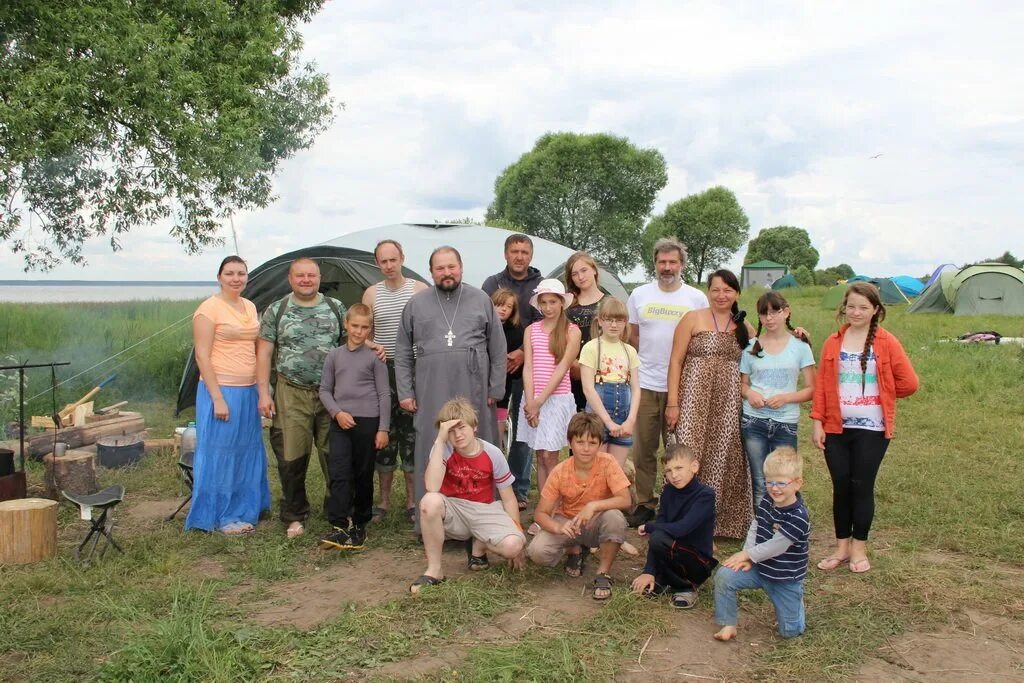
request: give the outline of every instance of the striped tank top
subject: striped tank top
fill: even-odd
[[[543,329],[541,320],[530,325],[529,329],[532,348],[532,365],[534,389],[534,397],[541,394],[554,373],[557,363],[549,348],[549,335]],[[551,395],[571,394],[571,389],[569,373],[567,371]],[[569,328],[577,328],[575,324],[570,324]]]
[[[406,278],[404,284],[396,290],[392,291],[381,281],[375,285],[375,296],[373,308],[374,338],[375,342],[384,346],[388,359],[393,359],[395,354],[397,334],[403,309],[413,295],[415,282],[412,278]]]

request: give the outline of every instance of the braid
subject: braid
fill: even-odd
[[[862,373],[862,395],[864,394],[866,382],[866,373],[869,355],[871,350],[878,325],[878,314],[872,316],[864,347],[860,361]]]
[[[738,344],[741,350],[745,350],[749,342],[749,333],[745,324],[746,312],[739,309],[738,302],[734,301],[732,305],[732,321],[736,324],[735,332],[735,336]]]
[[[751,349],[750,353],[754,356],[760,358],[761,356],[762,348],[760,336],[761,336],[762,328],[763,324],[759,316],[758,324],[756,332],[756,338],[754,345]]]
[[[813,346],[809,337],[806,333],[801,337],[796,332],[794,328],[791,323],[791,314],[785,319],[785,324],[787,328],[794,336],[808,344],[808,346]]]

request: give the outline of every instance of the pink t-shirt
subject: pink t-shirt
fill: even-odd
[[[532,348],[533,391],[535,397],[540,395],[549,382],[560,359],[556,361],[549,348],[550,335],[542,328],[543,321],[539,321],[528,326]],[[569,373],[567,371],[551,395],[562,395],[571,393],[571,389]],[[570,323],[569,329],[578,327]]]
[[[211,360],[217,383],[226,386],[248,386],[256,383],[256,343],[259,327],[259,320],[255,305],[247,299],[240,299],[245,308],[245,313],[241,314],[218,296],[214,295],[202,302],[193,315],[193,319],[200,315],[213,322],[215,331],[211,354]]]

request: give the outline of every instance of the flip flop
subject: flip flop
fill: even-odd
[[[866,558],[849,562],[849,568],[852,573],[867,573],[871,568],[870,561]]]
[[[416,515],[416,511],[415,507],[408,507],[405,511],[405,516],[409,522],[415,522]]]
[[[445,582],[447,578],[440,578],[440,579],[427,575],[422,575],[410,585],[410,592],[413,594],[417,594],[425,587],[436,586]]]
[[[303,524],[300,522],[295,522],[292,524],[297,524],[297,526],[293,526],[290,524],[286,531],[286,537],[289,539],[293,539],[302,536],[305,532]]]
[[[255,531],[255,527],[251,524],[239,521],[235,521],[225,525],[220,529],[221,533],[227,536],[242,536],[250,534]]]
[[[817,569],[825,571],[833,571],[843,564],[849,562],[849,557],[842,558],[833,556],[830,556],[823,559],[817,563]]]

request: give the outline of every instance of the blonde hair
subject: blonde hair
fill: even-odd
[[[600,301],[591,324],[591,338],[596,339],[601,333],[599,318],[624,320],[628,320],[628,311],[625,304],[617,298],[610,295],[606,295]],[[626,336],[625,329],[620,336],[620,341],[625,340]]]
[[[345,318],[345,322],[349,322],[352,317],[366,317],[372,324],[373,320],[372,310],[367,305],[360,303],[354,303],[346,309]]]
[[[518,298],[512,290],[500,286],[491,296],[492,303],[496,307],[503,305],[506,301],[512,301],[512,312],[508,320],[513,326],[520,326],[520,315]]]
[[[798,478],[802,478],[802,459],[797,450],[791,447],[778,447],[767,456],[763,466],[764,473],[766,477],[779,475],[788,476],[794,479]]]
[[[559,299],[561,305],[548,341],[549,350],[556,363],[560,362],[566,351],[568,340],[569,321],[566,312],[566,308],[563,297],[558,294],[550,292],[541,293],[537,298],[538,305],[542,296],[553,296]],[[542,320],[533,324],[543,325]]]
[[[581,251],[577,251],[570,256],[565,265],[565,269],[564,278],[567,291],[573,294],[577,300],[581,292],[572,280],[572,271],[576,263],[581,261],[593,269],[595,284],[599,286],[599,269],[596,262],[587,252]]]
[[[444,403],[439,412],[435,421],[435,428],[438,428],[442,422],[453,420],[459,420],[475,429],[478,425],[478,416],[472,404],[466,399],[462,397],[457,397]]]

